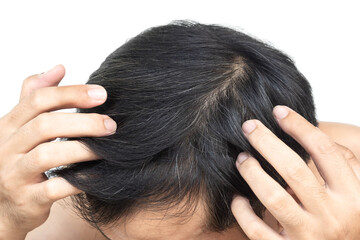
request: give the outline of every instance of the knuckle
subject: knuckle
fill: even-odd
[[[352,161],[352,160],[356,161],[356,157],[355,154],[348,148],[344,147],[342,148],[343,150],[343,154],[346,159]]]
[[[51,113],[43,113],[39,115],[34,119],[34,126],[33,126],[37,131],[38,132],[43,135],[49,130],[50,126],[49,127],[50,122],[51,118],[50,120]]]
[[[31,108],[34,109],[40,110],[42,105],[43,105],[44,101],[43,99],[43,95],[41,89],[38,89],[31,93],[31,95],[29,97],[29,103]]]
[[[32,83],[34,79],[38,77],[40,75],[38,74],[34,74],[29,76],[23,80],[23,87],[26,87]]]
[[[312,192],[314,196],[314,198],[321,200],[319,201],[324,201],[326,202],[329,198],[328,192],[326,188],[324,186],[323,188],[313,187],[312,190]]]
[[[61,98],[58,99],[63,102],[63,104],[74,106],[75,105],[84,104],[88,101],[89,97],[87,89],[87,86],[79,85],[76,86],[67,86],[62,88],[62,87],[56,89],[61,97]]]
[[[100,114],[95,113],[91,113],[89,114],[91,118],[93,118],[96,123],[101,122],[103,122],[104,119],[102,115]]]
[[[46,182],[46,184],[44,184],[44,192],[45,196],[48,200],[53,201],[57,199],[57,190],[50,182]]]
[[[287,195],[285,195],[285,193],[277,191],[274,191],[267,199],[267,205],[272,208],[271,209],[275,211],[279,211],[279,212],[283,210],[283,209],[287,207]]]
[[[30,160],[29,161],[29,162],[33,169],[37,169],[42,166],[44,166],[51,156],[51,155],[46,147],[42,144],[43,145],[39,145],[32,151],[34,151]]]
[[[20,195],[13,198],[12,201],[13,205],[17,208],[19,209],[23,208],[28,205],[28,202],[26,198],[20,194]]]
[[[104,122],[104,117],[102,115],[94,113],[90,113],[92,114],[89,114],[92,120],[94,126],[92,126],[92,128],[93,130],[95,126],[96,127],[95,129],[103,128],[102,129],[102,130],[105,129]]]
[[[1,190],[7,192],[12,192],[13,186],[14,186],[13,183],[13,178],[12,180],[9,176],[9,174],[1,173],[0,178]]]
[[[286,174],[288,175],[288,179],[289,179],[296,182],[302,181],[306,175],[306,169],[304,168],[304,164],[301,163],[303,162],[297,162],[299,163],[295,163],[290,166],[289,165],[286,169]]]
[[[303,217],[302,219],[299,215],[291,214],[290,213],[285,216],[284,215],[284,219],[283,221],[292,225],[292,226],[296,226],[300,228],[304,226],[306,226],[306,224],[303,219]],[[303,228],[306,229],[306,227]]]
[[[0,185],[1,187],[0,192],[11,194],[15,191],[16,191],[20,181],[19,180],[19,176],[17,167],[18,161],[16,161],[11,163],[7,166],[3,166],[3,167],[0,172]],[[1,195],[0,197],[1,199]]]
[[[339,149],[338,146],[330,137],[326,136],[322,136],[321,138],[319,137],[313,142],[316,143],[315,147],[314,152],[316,152],[323,155],[332,155],[336,153]]]

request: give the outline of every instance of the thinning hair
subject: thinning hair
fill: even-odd
[[[285,187],[286,183],[274,169],[248,142],[241,129],[242,123],[249,119],[259,119],[283,141],[306,161],[310,158],[305,150],[294,140],[282,131],[271,113],[275,105],[288,105],[316,126],[315,110],[310,86],[306,79],[297,69],[293,62],[287,55],[263,42],[238,31],[225,27],[185,21],[178,21],[167,25],[149,29],[133,38],[112,53],[90,77],[88,84],[100,84],[108,91],[108,99],[103,105],[89,109],[78,109],[83,113],[95,112],[109,115],[118,123],[118,129],[114,135],[103,137],[83,137],[69,139],[80,141],[101,157],[101,160],[72,164],[55,173],[86,193],[77,195],[73,198],[77,208],[83,217],[91,223],[101,225],[111,224],[143,209],[165,210],[170,206],[177,206],[185,201],[188,208],[193,210],[199,200],[204,201],[207,215],[206,224],[207,228],[215,231],[223,231],[235,222],[230,206],[234,194],[242,195],[249,199],[256,213],[260,216],[264,208],[236,169],[235,164],[238,153],[245,151],[255,156],[267,173]]]

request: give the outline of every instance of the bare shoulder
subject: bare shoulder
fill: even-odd
[[[341,123],[329,122],[320,122],[319,124],[319,128],[333,139],[338,143],[348,148],[356,155],[359,160],[360,158],[360,127],[353,125]]]

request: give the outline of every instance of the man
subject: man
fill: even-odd
[[[12,135],[9,139],[4,137],[3,153],[14,152],[13,156],[16,167],[6,162],[3,166],[4,201],[18,211],[4,211],[9,216],[3,225],[8,232],[19,226],[18,237],[45,221],[51,202],[79,192],[74,186],[86,192],[75,197],[79,211],[88,221],[112,239],[245,239],[232,216],[231,210],[242,228],[251,239],[281,239],[280,235],[261,220],[263,211],[260,202],[271,212],[291,239],[304,239],[315,238],[336,239],[347,231],[356,239],[358,228],[344,229],[352,218],[355,222],[357,215],[357,204],[344,206],[343,202],[357,198],[358,181],[352,169],[356,169],[356,163],[350,168],[345,161],[352,162],[351,154],[344,155],[343,151],[316,129],[310,88],[304,78],[284,54],[243,34],[221,27],[184,23],[155,28],[142,34],[115,51],[91,77],[89,83],[104,85],[109,95],[107,102],[100,107],[88,110],[102,115],[80,113],[69,115],[57,113],[45,114],[41,112],[72,106],[80,108],[95,107],[106,100],[105,90],[95,86],[64,88],[46,88],[22,100],[18,107],[2,119]],[[47,180],[40,174],[49,168],[81,161],[91,161],[72,165],[56,172],[73,184],[68,184],[58,177]],[[76,91],[78,96],[91,97],[92,101],[73,105],[70,91]],[[311,154],[323,178],[311,173],[304,161],[316,172],[306,152]],[[285,103],[306,117],[312,125],[288,108],[279,106],[274,109],[275,119],[272,114],[272,106]],[[50,216],[49,221],[27,236],[44,235],[43,229],[54,219]],[[55,74],[57,82],[62,79],[60,67],[44,75]],[[56,137],[70,137],[67,142],[45,143]],[[236,164],[241,176],[235,170],[236,154],[244,150],[252,155],[241,153]],[[13,180],[19,171],[24,173],[25,181]],[[292,197],[284,191],[285,182],[291,187]],[[338,180],[334,182],[334,172],[342,168]],[[291,121],[302,127],[300,131],[291,127]],[[332,166],[323,159],[332,159],[337,168]],[[119,126],[115,133],[116,125],[107,115],[111,115]],[[96,153],[84,149],[78,140]],[[242,196],[236,197],[230,209],[233,194]],[[73,138],[77,136],[89,136],[93,138]],[[333,197],[342,194],[341,201]],[[325,231],[322,226],[334,227]],[[287,136],[284,132],[295,138],[297,142]],[[255,117],[261,121],[247,120]],[[271,128],[276,137],[266,129]],[[320,180],[326,181],[326,189]],[[300,208],[295,199],[305,208]],[[343,187],[346,182],[351,188]],[[292,148],[287,147],[278,137]]]

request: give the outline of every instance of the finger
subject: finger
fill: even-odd
[[[344,146],[339,144],[338,145],[338,146],[340,150],[343,154],[345,158],[355,174],[358,179],[359,181],[360,179],[360,162],[356,157],[353,152]]]
[[[104,103],[107,97],[106,91],[103,87],[96,85],[73,85],[75,86],[52,87],[38,89],[28,96],[23,98],[19,104],[15,106],[15,108],[2,119],[2,125],[7,127],[7,136],[9,136],[16,131],[22,126],[40,114],[44,112],[67,108],[90,108]]]
[[[51,69],[47,72],[46,73],[33,75],[25,79],[23,83],[21,92],[20,96],[20,100],[24,97],[28,96],[29,95],[35,90],[41,88],[53,86],[57,86],[64,76],[65,74],[65,69],[63,65],[57,65]]]
[[[314,126],[301,116],[287,107],[283,106],[278,106],[274,108],[274,114],[277,119],[279,124],[283,130],[301,144],[304,148],[311,156],[319,171],[326,183],[329,187],[338,191],[348,191],[354,188],[354,183],[357,183],[357,179],[354,173],[344,157],[337,144],[333,140],[316,127]]]
[[[304,205],[307,210],[318,210],[320,202],[316,203],[313,196],[317,196],[325,191],[324,187],[320,185],[317,179],[301,157],[294,152],[294,151],[278,138],[258,120],[248,120],[243,125],[243,130],[249,141],[254,148],[269,162],[284,179]]]
[[[70,164],[75,163],[94,160],[99,159],[99,157],[85,146],[81,143],[77,141],[62,141],[58,142],[50,142],[41,144],[32,150],[22,158],[19,162],[19,175],[26,179],[35,176],[52,168]]]
[[[81,193],[81,190],[78,189],[72,185],[63,178],[59,177],[55,177],[40,183],[36,184],[32,189],[35,200],[38,204],[48,205],[58,200],[65,198],[69,196],[74,195]]]
[[[235,218],[240,226],[247,236],[249,238],[252,240],[263,240],[267,239],[276,240],[282,240],[281,236],[272,229],[261,219],[255,214],[249,202],[246,198],[240,196],[236,196],[233,200],[231,206],[232,212]]]
[[[258,198],[276,219],[281,223],[284,228],[289,228],[293,229],[299,221],[299,219],[303,218],[304,212],[303,210],[285,189],[283,188],[263,170],[258,161],[246,153],[240,153],[236,162],[236,165],[241,175],[248,184]]]
[[[280,231],[280,235],[284,237],[283,238],[286,240],[289,240],[290,239],[286,231],[284,229],[281,233]]]
[[[40,144],[54,139],[60,137],[80,137],[84,136],[93,137],[98,137],[113,134],[116,130],[116,122],[107,116],[98,114],[73,113],[54,112],[50,113],[44,113],[32,120],[21,128],[4,144],[4,149],[12,149],[13,153],[15,148],[18,154],[25,154]]]

